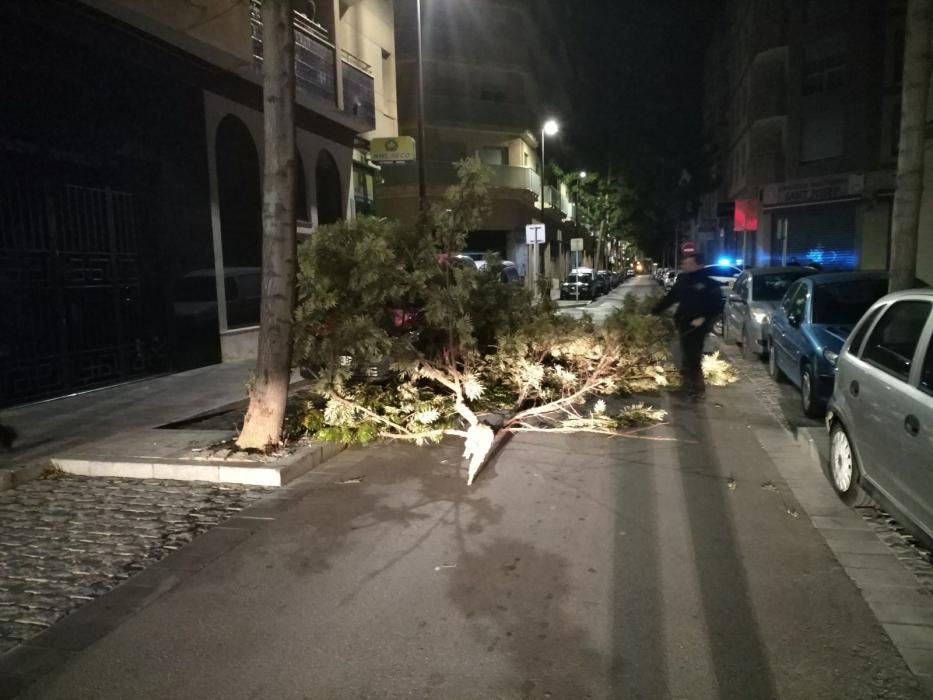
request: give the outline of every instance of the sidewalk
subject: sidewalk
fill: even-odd
[[[47,466],[49,457],[59,452],[128,431],[155,427],[226,407],[247,399],[247,380],[255,365],[254,360],[204,367],[186,372],[139,381],[30,405],[3,410],[3,422],[18,430],[19,438],[11,452],[0,453],[0,490],[10,488],[40,475]]]

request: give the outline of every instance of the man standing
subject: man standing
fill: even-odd
[[[704,340],[722,310],[722,291],[719,283],[710,278],[703,266],[702,255],[694,254],[684,258],[681,263],[681,270],[672,289],[654,307],[652,314],[657,315],[674,304],[678,305],[674,317],[682,352],[681,369],[683,389],[688,396],[698,401],[705,398],[705,384],[702,371],[702,361]]]

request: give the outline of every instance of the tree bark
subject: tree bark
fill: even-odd
[[[263,242],[262,249],[263,264],[261,310],[257,367],[250,388],[250,401],[243,428],[237,441],[238,447],[260,449],[280,443],[285,413],[291,370],[292,330],[296,280],[296,230],[295,211],[296,161],[294,106],[295,101],[294,46],[294,26],[290,0],[262,0],[264,120]]]
[[[931,22],[933,18],[933,0],[909,0],[907,11],[900,134],[898,159],[897,182],[893,212],[889,291],[894,292],[915,286],[918,243],[919,218],[923,193],[925,137],[924,133],[931,74]]]

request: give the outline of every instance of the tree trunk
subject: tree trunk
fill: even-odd
[[[250,388],[250,401],[243,429],[237,441],[238,447],[260,449],[280,443],[291,371],[292,329],[296,279],[296,231],[295,210],[296,160],[294,106],[295,85],[294,68],[294,27],[290,0],[262,0],[262,13],[264,112],[264,136],[265,144],[263,200],[263,274],[257,369]]]
[[[919,220],[923,191],[925,137],[924,132],[931,73],[931,22],[933,18],[933,0],[909,0],[907,11],[900,135],[896,192],[893,212],[889,291],[893,292],[916,286],[916,272]]]

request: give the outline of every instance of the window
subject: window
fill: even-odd
[[[508,148],[504,147],[489,146],[481,148],[479,151],[480,160],[485,164],[490,165],[509,165],[509,155]]]
[[[840,38],[828,40],[806,48],[804,54],[802,81],[802,92],[804,96],[830,91],[843,87],[847,81],[847,72],[845,44],[844,40]]]
[[[813,23],[841,17],[849,11],[849,5],[848,0],[806,0],[804,8],[805,18],[808,23]]]
[[[822,284],[815,288],[813,302],[812,323],[817,324],[849,325],[854,327],[873,304],[887,293],[888,283],[883,277],[876,279],[862,279]]]
[[[805,310],[808,291],[807,285],[799,282],[794,288],[793,286],[784,300],[783,307],[785,313],[788,317],[795,315],[802,319]]]
[[[748,292],[747,282],[748,278],[747,275],[744,275],[738,279],[734,285],[733,289],[733,293],[739,296],[743,300],[747,300],[747,290]]]
[[[879,306],[864,317],[860,324],[852,336],[852,341],[849,346],[849,351],[851,354],[858,355],[863,344],[864,339],[875,320],[886,307]]]
[[[875,327],[867,343],[863,356],[864,360],[904,381],[909,379],[910,370],[920,337],[929,317],[932,304],[925,301],[903,301],[894,304],[887,310]]]
[[[753,301],[780,301],[785,295],[792,284],[802,276],[807,275],[806,271],[797,272],[761,275],[753,276]]]
[[[933,397],[933,340],[930,341],[922,368],[919,386],[921,390]]]

